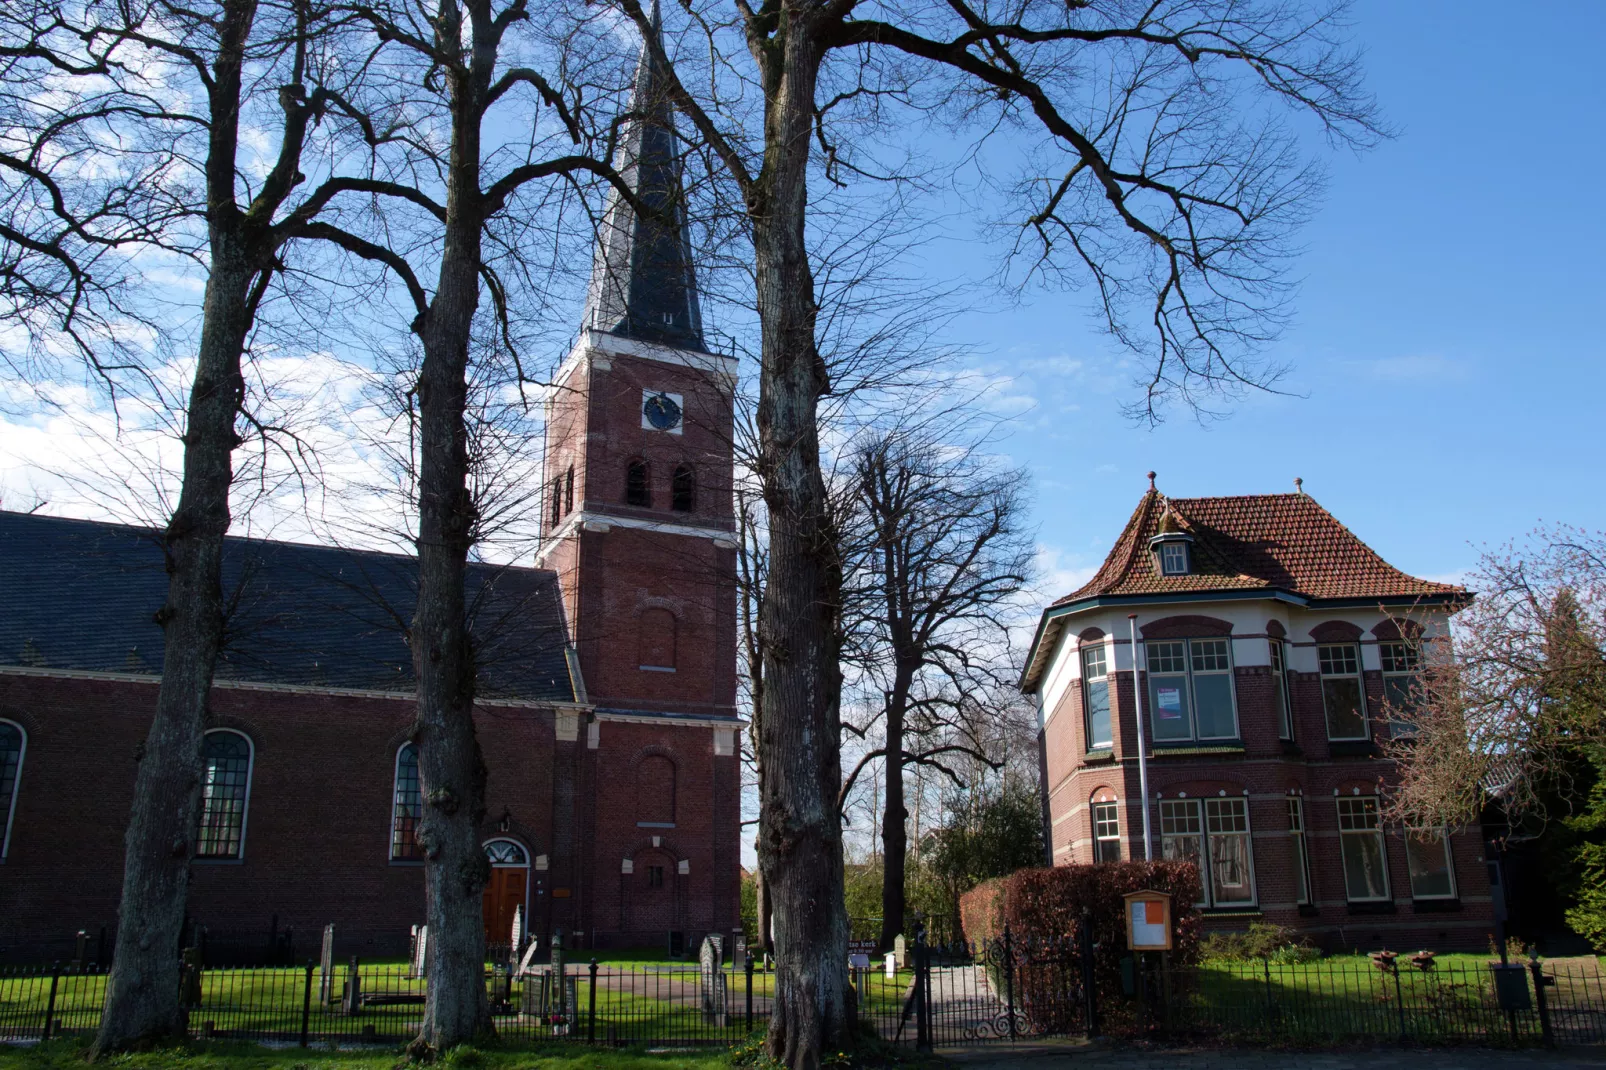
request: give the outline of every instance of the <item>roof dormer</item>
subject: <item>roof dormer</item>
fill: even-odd
[[[1193,552],[1194,537],[1184,531],[1168,503],[1164,514],[1159,521],[1156,534],[1149,539],[1149,548],[1155,559],[1156,572],[1165,576],[1176,576],[1189,575],[1194,571]]]

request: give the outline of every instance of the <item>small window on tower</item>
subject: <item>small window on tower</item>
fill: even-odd
[[[695,478],[693,470],[689,465],[682,464],[676,467],[672,480],[672,496],[671,509],[680,512],[693,512],[695,507]]]
[[[564,511],[565,515],[573,511],[574,505],[574,496],[575,482],[573,465],[569,465],[566,471],[564,479]]]
[[[562,518],[561,505],[561,480],[555,476],[551,483],[549,495],[549,529],[556,529]]]
[[[659,865],[647,866],[647,887],[656,889],[664,887],[665,879],[664,867]]]
[[[651,507],[649,471],[648,463],[643,460],[637,459],[630,462],[627,471],[626,504],[638,506]]]

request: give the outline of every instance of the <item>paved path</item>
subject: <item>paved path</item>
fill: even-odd
[[[1068,1047],[1062,1044],[941,1050],[940,1054],[968,1070],[1508,1070],[1603,1070],[1606,1066],[1606,1049],[1575,1049],[1556,1051],[1501,1051],[1478,1049],[1414,1049],[1384,1048],[1336,1052],[1291,1052],[1239,1049],[1151,1049]]]

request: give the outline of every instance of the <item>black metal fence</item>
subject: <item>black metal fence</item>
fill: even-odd
[[[983,948],[930,948],[917,939],[904,964],[852,970],[860,1022],[888,1042],[937,1048],[1048,1037],[1100,1035],[1322,1045],[1366,1041],[1519,1045],[1606,1043],[1606,981],[1592,962],[1529,964],[1500,971],[1483,964],[1324,960],[1292,966],[1266,962],[1164,968],[1157,957],[1136,960],[1115,992],[1094,984],[1096,948],[1077,940],[1032,944],[1006,935]],[[764,1024],[770,1015],[773,974],[750,963],[743,968],[589,962],[515,976],[501,963],[486,970],[495,1028],[503,1038],[623,1045],[732,1045]],[[401,1043],[417,1035],[429,985],[400,964],[364,964],[354,959],[324,971],[318,965],[186,968],[182,985],[189,1032],[194,1037],[289,1043]],[[90,1035],[97,1028],[105,992],[105,971],[92,967],[0,970],[0,1042]]]

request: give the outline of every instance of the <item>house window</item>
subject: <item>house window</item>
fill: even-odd
[[[1420,674],[1420,646],[1411,642],[1387,642],[1378,644],[1383,673],[1384,695],[1389,711],[1391,734],[1397,736],[1415,734],[1415,714],[1422,700],[1422,686]]]
[[[695,507],[695,477],[691,466],[682,464],[676,467],[672,476],[671,491],[671,509],[678,512],[692,512]]]
[[[1448,836],[1443,828],[1431,829],[1409,829],[1406,833],[1406,852],[1413,899],[1448,899],[1456,897],[1452,860]]]
[[[1313,903],[1309,849],[1306,833],[1302,798],[1290,797],[1287,801],[1290,838],[1292,842],[1296,904],[1307,905]]]
[[[571,464],[567,469],[564,476],[564,515],[573,511],[574,504],[575,479],[573,466]]]
[[[660,865],[652,865],[647,867],[647,887],[655,889],[660,889],[664,887],[665,881],[665,867]]]
[[[1189,572],[1188,552],[1187,543],[1178,541],[1162,543],[1160,548],[1162,571],[1163,575],[1183,575]]]
[[[397,861],[421,860],[424,856],[416,838],[422,815],[422,799],[417,746],[407,742],[397,751],[394,782],[390,858]]]
[[[1337,799],[1341,853],[1347,897],[1350,901],[1366,901],[1387,900],[1389,896],[1385,849],[1377,799],[1373,796]]]
[[[26,734],[19,725],[8,721],[0,721],[0,859],[6,858],[9,847],[9,840],[19,788],[21,769],[26,747]]]
[[[196,850],[197,858],[236,859],[242,856],[252,759],[252,745],[244,735],[230,730],[216,730],[204,736],[201,811]]]
[[[551,482],[549,498],[549,531],[556,529],[562,519],[561,502],[561,480],[555,476]]]
[[[1319,646],[1319,656],[1324,704],[1329,740],[1348,740],[1368,738],[1361,672],[1359,647],[1353,643]]]
[[[1286,651],[1284,641],[1273,637],[1269,640],[1270,662],[1275,706],[1277,715],[1279,738],[1286,740],[1293,740],[1291,691],[1286,668]]]
[[[643,460],[637,459],[629,462],[627,469],[626,492],[626,504],[647,507],[651,507],[651,496],[648,464]]]
[[[1113,746],[1110,692],[1107,669],[1107,651],[1103,643],[1084,648],[1081,652],[1087,750]]]
[[[1094,862],[1112,862],[1121,860],[1121,851],[1118,810],[1119,804],[1115,802],[1094,802],[1091,806],[1094,836]]]
[[[1238,735],[1229,640],[1223,638],[1148,642],[1147,647],[1151,716],[1155,742],[1234,738]]]
[[[1162,800],[1160,804],[1162,856],[1165,860],[1192,861],[1199,867],[1204,906],[1226,907],[1252,904],[1254,900],[1253,871],[1247,800],[1218,798],[1203,800],[1203,820],[1200,800]]]

